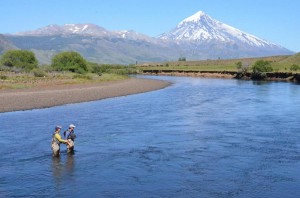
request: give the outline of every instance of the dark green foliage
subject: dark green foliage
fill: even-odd
[[[295,71],[300,70],[300,66],[299,66],[295,64],[293,64],[290,68],[291,71]]]
[[[5,75],[0,75],[0,80],[7,80],[9,78]]]
[[[272,66],[270,65],[270,61],[261,60],[257,60],[259,61],[256,61],[252,67],[253,72],[255,73],[260,72],[272,72],[273,70]]]
[[[236,63],[236,66],[238,70],[242,69],[242,65],[243,66],[241,61],[240,61]]]
[[[266,72],[272,72],[273,70],[272,66],[270,65],[270,61],[261,60],[257,60],[259,61],[256,61],[252,67],[253,72],[251,78],[254,80],[262,80],[266,78]]]
[[[181,57],[177,60],[180,61],[186,61],[186,58],[185,57]]]
[[[61,52],[53,57],[51,66],[56,70],[59,71],[68,71],[83,74],[87,72],[88,70],[87,62],[86,61],[79,53],[75,52]]]
[[[253,72],[251,75],[251,79],[254,80],[264,80],[266,77],[266,73],[262,72]]]
[[[104,73],[109,73],[123,75],[133,74],[137,74],[137,68],[134,66],[115,65],[106,64],[102,64],[90,63],[89,66],[91,68],[91,72],[94,73],[95,73],[101,76]]]
[[[89,68],[90,72],[97,74],[100,76],[102,75],[102,70],[100,66],[96,63],[93,63],[89,62],[88,65],[89,63]]]
[[[38,62],[33,52],[25,50],[10,50],[6,52],[5,52],[2,57],[1,60],[1,64],[5,66],[11,67],[15,67],[19,68],[24,69],[27,71],[29,71],[33,69],[38,67]]]

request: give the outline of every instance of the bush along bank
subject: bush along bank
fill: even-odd
[[[281,81],[300,82],[300,73],[284,72],[260,72],[262,73],[254,72],[246,72],[224,71],[200,71],[186,70],[188,71],[180,70],[165,70],[145,69],[141,71],[145,75],[152,75],[173,76],[182,76],[201,77],[222,78],[229,78],[247,80],[260,80],[277,81]]]
[[[287,81],[296,82],[300,82],[300,75],[299,73],[285,72],[268,72],[258,73],[250,72],[244,73],[236,72],[236,76],[235,77],[236,79],[251,80],[260,80],[279,81]]]

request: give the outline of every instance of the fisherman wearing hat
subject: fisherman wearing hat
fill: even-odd
[[[55,129],[55,131],[53,135],[51,147],[52,147],[53,155],[53,156],[58,157],[60,154],[60,145],[61,143],[66,144],[68,145],[68,141],[61,138],[60,131],[62,127],[60,126],[56,126]]]
[[[64,136],[67,140],[68,141],[67,150],[68,153],[72,153],[74,150],[74,141],[76,137],[76,136],[74,132],[74,128],[77,127],[73,124],[70,124],[69,127],[69,129],[65,131],[64,132]]]

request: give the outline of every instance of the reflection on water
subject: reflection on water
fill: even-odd
[[[65,153],[66,156],[64,157],[52,157],[52,167],[53,175],[54,179],[58,182],[61,182],[63,176],[64,177],[66,175],[72,176],[74,169],[74,162],[75,156],[72,154],[67,154]]]
[[[75,160],[74,154],[68,154],[66,164],[66,170],[69,175],[72,175],[74,168],[74,158]]]
[[[52,157],[52,166],[53,176],[55,180],[59,183],[62,177],[63,169],[63,164],[62,166],[60,157]]]
[[[0,196],[9,197],[136,197],[300,197],[300,122],[300,93],[299,85],[288,83],[263,83],[233,80],[167,77],[151,77],[167,79],[175,83],[172,86],[158,91],[105,100],[30,111],[24,111],[0,114],[1,127],[0,140],[0,171]],[[53,127],[58,123],[65,126],[73,122],[76,126],[76,155],[68,155],[65,146],[61,146],[61,157],[53,158],[49,148]]]

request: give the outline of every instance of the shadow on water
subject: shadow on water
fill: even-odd
[[[253,85],[266,85],[274,83],[275,82],[267,81],[260,81],[256,80],[258,81],[254,80],[252,81],[251,81]]]

